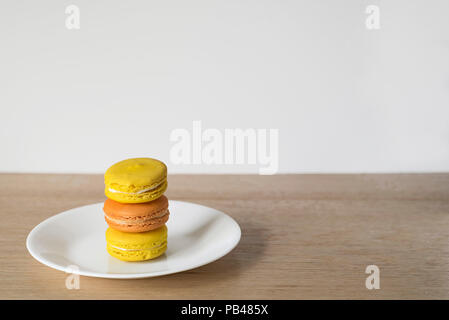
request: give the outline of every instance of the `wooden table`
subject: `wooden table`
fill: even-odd
[[[28,232],[41,221],[64,210],[104,200],[102,175],[0,174],[0,299],[242,299],[401,298],[449,298],[449,174],[357,175],[287,175],[265,176],[239,175],[169,175],[168,197],[207,205],[229,213],[242,227],[242,241],[230,254],[213,263],[190,271],[161,277],[136,280],[115,280],[80,277],[80,290],[69,290],[64,286],[67,274],[47,267],[34,260],[27,252],[25,242]],[[372,264],[380,268],[380,290],[368,290],[365,286],[365,267]]]

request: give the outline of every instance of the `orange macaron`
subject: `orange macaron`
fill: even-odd
[[[168,199],[163,195],[155,200],[150,202],[140,203],[121,203],[108,198],[104,203],[103,211],[105,219],[110,227],[116,230],[124,232],[145,232],[156,229],[164,225],[169,218]]]

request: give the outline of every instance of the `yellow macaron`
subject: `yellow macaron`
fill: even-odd
[[[105,186],[105,195],[109,198],[118,202],[125,203],[139,203],[148,202],[157,199],[164,193],[167,188],[167,168],[165,164],[158,160],[150,158],[134,158],[121,161],[111,166],[106,172],[104,176]]]
[[[165,225],[155,230],[146,232],[136,233],[123,232],[110,228],[106,229],[106,234],[107,250],[110,255],[124,261],[142,261],[156,258],[163,254],[167,248],[167,228]]]

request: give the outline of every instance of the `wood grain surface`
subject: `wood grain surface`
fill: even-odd
[[[171,199],[185,200],[213,207],[228,213],[239,223],[242,229],[242,240],[231,253],[216,262],[187,272],[154,278],[135,280],[115,280],[81,277],[79,290],[69,290],[64,286],[67,274],[47,267],[34,260],[26,250],[25,240],[32,228],[43,220],[64,210],[104,200],[102,175],[0,174],[0,299],[313,299],[444,298],[449,298],[449,174],[349,175],[287,175],[265,176],[243,175],[170,175],[167,196]],[[373,263],[380,268],[380,290],[367,290],[365,286],[365,268]]]

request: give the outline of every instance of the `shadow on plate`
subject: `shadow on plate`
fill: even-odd
[[[238,245],[229,253],[223,257],[211,263],[191,270],[159,277],[142,279],[139,281],[154,285],[160,281],[163,282],[164,286],[173,288],[183,286],[187,284],[191,287],[201,286],[202,282],[198,279],[207,279],[208,283],[213,282],[219,282],[224,281],[229,278],[235,277],[239,274],[250,269],[251,266],[259,261],[263,255],[266,247],[267,230],[251,221],[247,221],[244,223],[239,222],[242,232],[241,239]],[[207,224],[195,231],[195,236],[199,236],[207,230]]]

